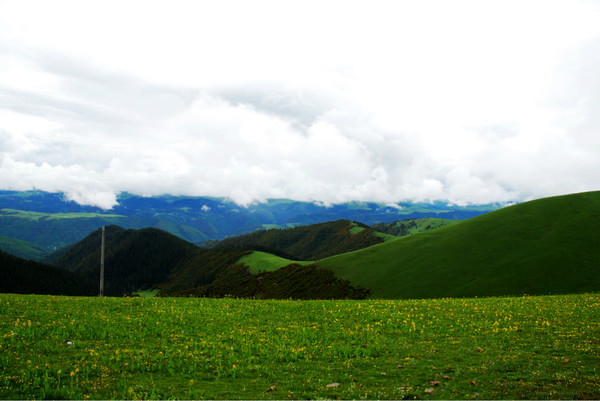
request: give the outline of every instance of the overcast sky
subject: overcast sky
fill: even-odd
[[[353,200],[386,202],[444,200],[461,204],[518,201],[560,194],[600,189],[600,1],[266,1],[0,1],[0,189],[64,192],[76,202],[109,208],[115,204],[117,193],[225,196],[241,204],[277,198],[336,203]]]

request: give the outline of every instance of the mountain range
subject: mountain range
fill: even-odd
[[[162,230],[149,228],[139,230],[110,226],[106,228],[106,289],[108,295],[123,295],[146,289],[159,290],[158,296],[233,296],[263,298],[426,298],[550,294],[595,291],[600,290],[600,192],[590,192],[542,199],[511,206],[461,221],[447,222],[433,219],[400,221],[372,226],[347,219],[291,228],[262,230],[218,242],[210,248],[202,248]],[[42,260],[47,264],[27,268],[19,280],[35,280],[40,270],[39,276],[50,282],[53,274],[47,274],[44,266],[58,268],[85,283],[98,282],[100,230],[96,230],[79,242],[57,250]],[[16,266],[33,262],[11,256],[3,260],[3,275],[5,262],[15,272]],[[416,227],[421,227],[422,232],[406,235]],[[28,291],[21,286],[18,292]],[[62,281],[63,275],[55,274]]]
[[[355,221],[368,225],[393,222],[400,220],[433,217],[448,219],[465,219],[501,208],[499,204],[475,206],[458,206],[440,202],[428,203],[399,203],[391,205],[365,202],[354,202],[336,205],[324,205],[312,202],[302,202],[280,199],[273,199],[243,207],[223,198],[171,196],[144,197],[123,193],[118,198],[118,205],[109,211],[68,201],[63,194],[37,191],[20,192],[10,191],[0,191],[0,249],[34,260],[39,260],[55,250],[77,242],[104,225],[116,225],[128,229],[157,228],[196,244],[209,244],[228,237],[234,237],[259,230],[275,228],[288,228],[343,219]]]

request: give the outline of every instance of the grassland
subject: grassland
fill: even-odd
[[[387,298],[422,298],[506,295],[575,293],[600,290],[600,276],[597,271],[600,264],[600,191],[548,198],[516,205],[422,233],[352,252],[329,257],[318,262],[319,266],[332,270],[339,277],[372,291],[374,297]]]
[[[243,263],[249,267],[249,272],[253,274],[258,274],[262,272],[279,270],[278,269],[293,263],[300,264],[309,264],[315,262],[309,261],[308,262],[302,261],[296,261],[280,257],[272,254],[259,251],[255,251],[247,255],[246,255],[239,259],[238,263]]]
[[[463,299],[340,301],[268,301],[224,299],[168,298],[77,298],[1,294],[0,299],[0,399],[66,398],[71,399],[200,399],[337,399],[559,399],[600,398],[600,296],[596,294],[532,297]]]
[[[375,229],[394,236],[403,236],[412,235],[459,222],[461,220],[453,220],[438,218],[423,218],[419,219],[414,219],[398,221],[390,223],[379,223],[372,226]]]
[[[41,260],[47,254],[46,250],[34,244],[30,243],[26,241],[16,239],[0,235],[0,249],[17,256],[37,261]]]
[[[114,218],[112,219],[124,218],[125,216],[114,214],[107,214],[84,212],[60,213],[48,213],[28,211],[8,209],[0,209],[0,213],[6,216],[20,218],[28,220],[38,221],[42,219],[53,220],[71,219],[88,218],[88,219],[95,218],[107,218],[105,219]]]

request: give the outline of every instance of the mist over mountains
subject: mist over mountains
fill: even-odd
[[[457,221],[428,218],[369,226],[355,221],[341,220],[283,229],[269,229],[223,240],[210,247],[200,247],[163,230],[153,228],[127,229],[113,225],[106,227],[106,295],[118,296],[135,294],[141,290],[158,292],[158,296],[181,296],[318,299],[331,298],[426,298],[580,293],[599,290],[600,230],[598,223],[599,191],[541,199],[508,207],[468,219]],[[1,252],[2,292],[69,294],[92,294],[99,277],[101,230],[96,229],[82,240],[57,250],[38,263]],[[74,221],[92,212],[48,214],[20,211],[43,228],[47,220]],[[61,231],[55,227],[48,232]]]
[[[110,210],[78,204],[67,200],[63,194],[37,191],[18,192],[14,191],[0,191],[0,235],[28,242],[49,252],[67,245],[77,242],[101,226],[114,224],[124,228],[158,228],[193,243],[201,244],[209,240],[220,240],[224,238],[237,236],[263,229],[294,227],[344,219],[361,222],[368,225],[424,217],[441,217],[447,219],[465,219],[499,208],[499,204],[475,206],[458,206],[440,202],[428,203],[401,203],[390,205],[376,203],[358,202],[330,205],[281,199],[252,204],[245,207],[223,198],[173,196],[145,197],[123,193],[119,196],[119,204]],[[20,256],[25,256],[33,251],[24,251]],[[9,250],[4,246],[0,240],[0,249]],[[11,245],[13,253],[17,246]]]

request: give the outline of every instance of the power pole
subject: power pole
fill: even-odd
[[[104,292],[104,267],[105,245],[105,226],[102,226],[101,245],[101,251],[100,272],[100,291],[99,296],[103,298]]]

